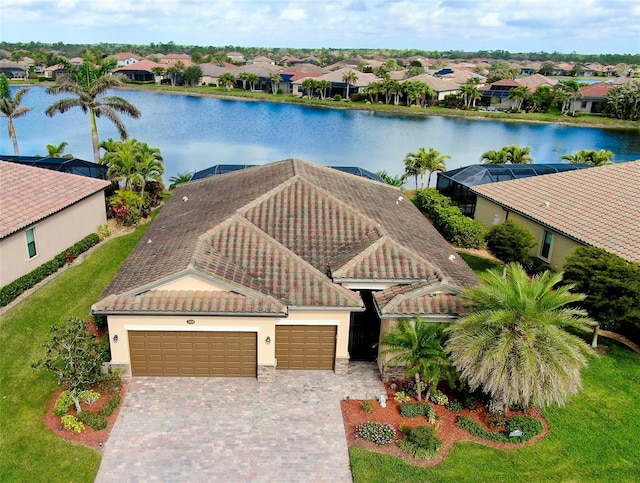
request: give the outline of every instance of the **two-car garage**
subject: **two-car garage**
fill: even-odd
[[[213,377],[256,377],[257,373],[258,348],[256,332],[206,331],[142,331],[128,331],[131,368],[131,375],[136,376],[190,376]],[[275,355],[278,369],[333,370],[334,366],[336,346],[336,325],[276,325],[275,330]]]

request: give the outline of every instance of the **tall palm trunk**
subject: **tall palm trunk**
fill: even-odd
[[[421,382],[420,375],[417,371],[415,374],[416,389],[417,397],[417,398],[420,403],[422,401],[421,388]]]
[[[97,122],[95,113],[92,109],[90,112],[91,127],[91,131],[93,150],[95,163],[99,164],[100,159],[99,144],[99,139],[97,127]]]
[[[12,119],[8,116],[8,126],[9,134],[11,138],[13,143],[14,153],[17,157],[19,154],[19,149],[17,137]]]

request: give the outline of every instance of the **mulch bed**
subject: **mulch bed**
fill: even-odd
[[[455,423],[460,415],[468,415],[488,429],[487,420],[488,414],[486,408],[480,404],[474,411],[464,410],[460,413],[455,413],[442,406],[431,403],[437,415],[441,417],[440,427],[437,431],[438,437],[443,440],[443,446],[438,455],[434,458],[426,460],[413,458],[398,446],[397,442],[382,446],[356,437],[355,432],[357,426],[363,423],[371,421],[391,424],[395,429],[400,440],[402,436],[398,429],[401,425],[409,427],[414,427],[418,425],[428,425],[427,418],[423,416],[415,418],[402,417],[400,413],[399,404],[394,400],[395,392],[387,389],[388,399],[386,403],[388,408],[382,408],[377,400],[373,402],[373,412],[369,414],[365,413],[361,406],[362,400],[341,400],[341,405],[348,447],[361,447],[370,451],[396,456],[414,466],[427,467],[435,466],[442,462],[455,443],[459,441],[470,441],[494,448],[505,450],[514,449],[534,444],[544,437],[549,431],[549,426],[537,409],[530,410],[525,413],[507,412],[508,417],[518,414],[525,414],[536,418],[543,423],[543,432],[525,443],[507,443],[493,442],[477,437],[472,436],[468,431],[457,427]],[[411,402],[418,402],[414,397]]]

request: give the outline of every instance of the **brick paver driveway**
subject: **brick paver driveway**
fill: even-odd
[[[329,371],[278,371],[276,383],[260,383],[250,378],[136,378],[131,381],[124,403],[105,449],[96,482],[207,481],[241,482],[252,481],[295,482],[352,482],[339,401],[347,397],[360,399],[376,397],[385,392],[375,364],[354,363],[349,376],[337,376]]]

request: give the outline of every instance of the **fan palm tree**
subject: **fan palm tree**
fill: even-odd
[[[488,271],[480,275],[482,284],[465,289],[462,295],[470,310],[446,330],[448,337],[445,347],[453,363],[472,390],[480,389],[490,396],[498,406],[531,405],[542,407],[555,403],[562,405],[570,395],[578,392],[581,386],[581,369],[587,365],[586,353],[589,347],[582,339],[564,330],[570,328],[584,329],[595,324],[582,309],[573,308],[575,303],[585,299],[585,295],[571,293],[572,285],[557,286],[562,279],[562,274],[549,272],[530,278],[520,264],[513,263],[498,271]]]
[[[122,113],[134,118],[140,118],[140,112],[133,104],[121,97],[105,95],[109,89],[120,87],[124,84],[122,76],[116,75],[110,75],[105,72],[107,64],[100,64],[96,67],[93,60],[86,58],[81,66],[77,67],[69,65],[67,75],[59,78],[56,85],[47,88],[46,92],[52,94],[66,93],[75,96],[56,101],[45,110],[46,115],[51,117],[58,113],[64,113],[77,106],[85,113],[89,113],[90,117],[92,141],[95,163],[100,161],[100,145],[97,124],[97,119],[103,116],[111,120],[116,127],[122,140],[125,140],[128,136],[125,126],[118,113]]]
[[[60,158],[58,157],[73,158],[73,154],[64,154],[65,149],[68,145],[68,142],[64,141],[57,145],[47,144],[46,147],[49,157],[53,157]]]
[[[406,376],[415,377],[418,400],[421,401],[422,385],[426,388],[425,400],[429,398],[431,390],[443,379],[447,379],[451,383],[455,377],[455,370],[443,347],[445,335],[440,324],[427,322],[422,316],[415,319],[400,319],[395,328],[383,335],[381,342],[387,348],[381,352],[381,355],[392,355],[384,366],[395,366],[404,365]]]
[[[356,82],[358,78],[357,74],[353,70],[349,70],[345,72],[344,71],[342,78],[342,79],[346,86],[346,93],[345,98],[349,100],[349,96],[350,84],[351,84]]]
[[[14,154],[19,156],[19,149],[17,137],[13,120],[22,116],[23,116],[33,109],[30,107],[20,106],[23,97],[29,89],[27,88],[23,88],[17,91],[14,97],[12,97],[10,92],[8,79],[3,73],[0,77],[0,114],[8,119],[8,133],[13,142]]]
[[[573,155],[569,154],[563,155],[560,159],[568,160],[574,164],[580,163],[585,164],[590,164],[596,166],[600,166],[613,164],[614,153],[608,150],[600,149],[599,151],[591,150],[580,150]]]

